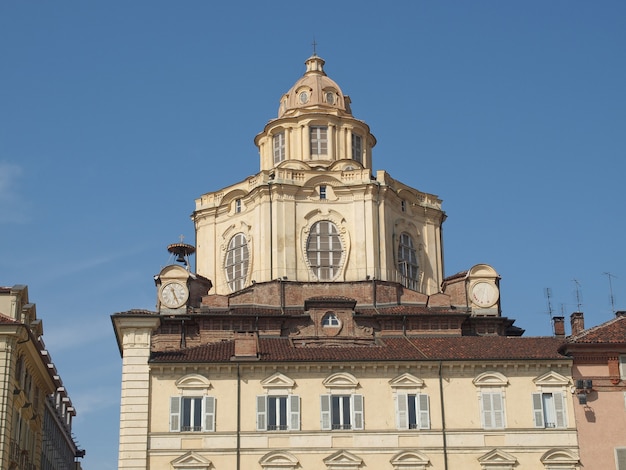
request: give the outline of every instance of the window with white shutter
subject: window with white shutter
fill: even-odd
[[[321,430],[360,430],[364,429],[364,413],[363,396],[358,394],[344,395],[333,395],[327,394],[321,396]]]
[[[430,429],[429,403],[428,394],[414,394],[398,393],[396,397],[396,420],[398,429]]]
[[[170,432],[211,432],[215,430],[215,398],[211,396],[198,397],[176,396],[170,397]]]
[[[300,398],[296,395],[283,395],[277,396],[267,395],[257,396],[257,430],[261,431],[300,430]]]
[[[481,395],[482,417],[483,429],[504,429],[504,410],[502,393],[499,391],[482,391]]]
[[[545,393],[537,392],[532,394],[533,414],[535,427],[546,428],[563,428],[567,426],[566,413],[566,406],[565,397],[563,392],[557,392]]]

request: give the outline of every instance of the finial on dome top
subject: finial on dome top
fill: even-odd
[[[313,47],[313,55],[314,57],[317,56],[316,48],[317,44],[316,40],[315,42],[315,38],[314,36],[312,45]]]

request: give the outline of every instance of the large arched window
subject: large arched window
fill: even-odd
[[[226,277],[231,291],[236,291],[244,287],[247,274],[249,262],[249,253],[246,239],[243,233],[238,233],[231,238],[226,255],[225,266]]]
[[[331,280],[336,276],[339,271],[340,265],[342,259],[343,249],[340,236],[337,228],[334,223],[327,221],[319,221],[312,225],[307,242],[307,256],[310,266],[318,280]]]
[[[418,290],[419,270],[416,251],[412,237],[406,233],[401,233],[398,248],[398,269],[401,275],[401,281],[404,286],[414,290]]]

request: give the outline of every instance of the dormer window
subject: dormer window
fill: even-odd
[[[322,156],[326,156],[328,152],[327,126],[312,126],[310,129],[310,150],[311,158],[318,158]]]
[[[356,134],[352,134],[352,159],[362,163],[362,138],[361,136]]]
[[[334,104],[335,102],[335,94],[332,92],[326,92],[326,102],[329,104]]]
[[[327,189],[325,185],[321,185],[319,188],[320,199],[324,201],[327,197]]]
[[[407,201],[403,200],[401,202],[401,210],[402,212],[406,212],[406,202]]]
[[[273,136],[273,148],[274,166],[285,160],[285,136],[283,131]]]
[[[235,202],[235,213],[240,213],[241,211],[242,206],[241,199],[236,199]]]

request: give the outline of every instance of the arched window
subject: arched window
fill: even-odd
[[[336,314],[332,312],[327,312],[324,316],[322,320],[322,326],[325,327],[338,327],[340,326],[340,322]]]
[[[339,270],[343,252],[343,248],[337,227],[331,221],[318,221],[311,228],[307,242],[307,254],[308,260],[313,271],[318,280],[332,280],[337,274]]]
[[[401,233],[398,248],[398,270],[401,275],[401,281],[404,286],[414,290],[418,289],[419,269],[417,256],[412,237],[406,233]]]
[[[226,277],[231,291],[236,291],[244,287],[247,274],[249,262],[249,253],[246,239],[243,233],[238,233],[231,238],[226,255],[225,266]]]

